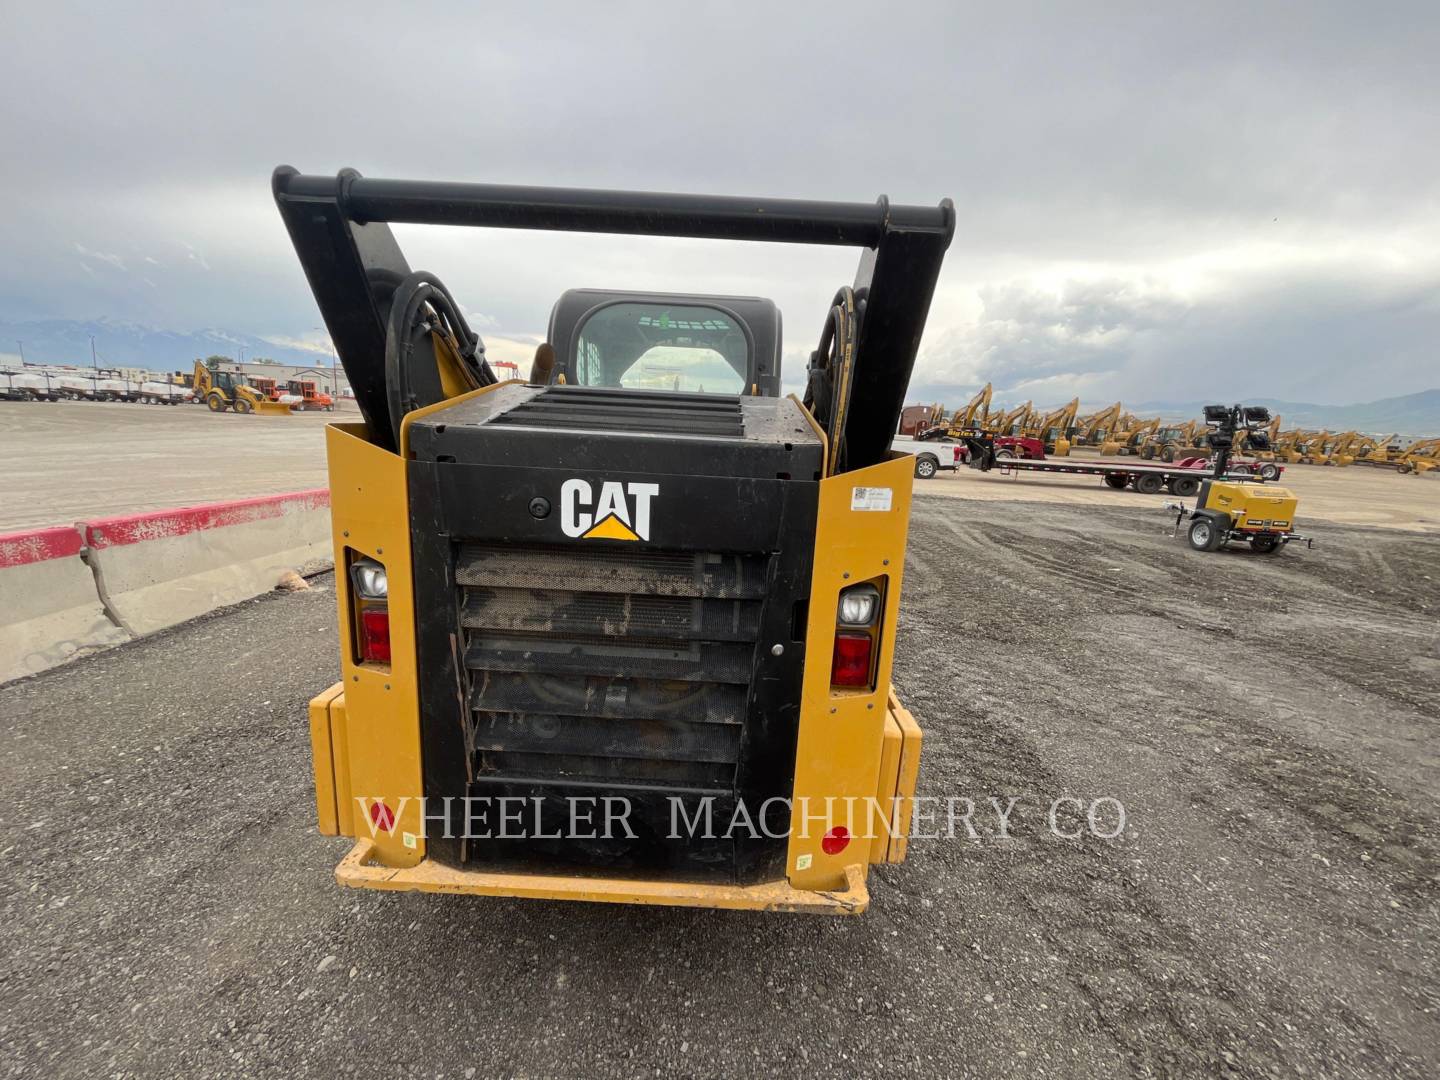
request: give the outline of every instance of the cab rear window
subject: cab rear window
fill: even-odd
[[[588,316],[579,329],[574,368],[576,381],[582,385],[737,395],[745,392],[752,361],[747,337],[733,316],[710,306],[624,302],[606,305]]]

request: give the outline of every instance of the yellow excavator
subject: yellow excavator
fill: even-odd
[[[1290,464],[1302,463],[1312,441],[1324,433],[1298,428],[1281,433],[1274,451],[1277,459]]]
[[[1358,432],[1352,430],[1331,435],[1322,444],[1319,456],[1321,464],[1333,467],[1350,465],[1356,459],[1352,449],[1362,438]]]
[[[1293,445],[1300,435],[1300,429],[1289,429],[1279,433],[1272,445],[1271,453],[1275,461],[1290,462]]]
[[[951,438],[963,438],[985,428],[989,421],[989,408],[993,395],[992,384],[988,383],[975,394],[963,410],[958,410],[949,418],[947,433]]]
[[[1402,474],[1422,475],[1440,467],[1440,438],[1429,438],[1412,443],[1404,452],[1396,464],[1397,471]]]
[[[1169,463],[1189,457],[1209,456],[1209,448],[1202,444],[1202,435],[1197,432],[1197,427],[1204,426],[1198,421],[1190,421],[1181,425],[1161,426],[1144,438],[1138,448],[1138,456],[1146,460],[1157,459]]]
[[[1356,459],[1366,464],[1383,465],[1396,465],[1405,452],[1400,449],[1398,432],[1379,438],[1368,439],[1365,447],[1356,449]]]
[[[1079,418],[1076,422],[1074,445],[1097,446],[1105,441],[1121,416],[1123,405],[1118,401],[1106,408]]]
[[[1032,402],[1028,401],[996,417],[989,418],[984,429],[995,436],[1017,435],[1028,420],[1032,410]]]
[[[1329,463],[1329,448],[1334,437],[1327,429],[1302,438],[1297,447],[1299,463],[1310,465],[1324,465]]]
[[[1020,434],[1042,440],[1046,456],[1068,457],[1071,447],[1071,437],[1079,404],[1078,396],[1066,405],[1032,421],[1023,428]]]
[[[1348,466],[1367,453],[1376,445],[1374,440],[1355,431],[1349,431],[1337,437],[1329,448],[1327,464],[1338,467]]]
[[[1375,440],[1374,448],[1357,458],[1360,463],[1373,466],[1393,468],[1400,474],[1422,475],[1440,466],[1440,438],[1420,439],[1402,449],[1399,444],[1399,434],[1393,434],[1381,440]]]
[[[1117,456],[1137,455],[1146,437],[1159,428],[1161,422],[1158,417],[1145,421],[1134,419],[1123,428],[1117,428],[1101,445],[1100,452],[1102,456],[1119,455]]]
[[[275,401],[246,383],[244,376],[233,372],[212,370],[204,361],[197,359],[187,385],[193,389],[196,401],[203,401],[209,410],[217,413],[229,410],[242,414],[291,415],[290,405]]]

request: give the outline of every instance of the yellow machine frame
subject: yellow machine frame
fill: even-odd
[[[922,738],[920,728],[894,695],[891,677],[912,487],[912,457],[897,453],[879,464],[821,479],[792,807],[795,823],[789,842],[786,878],[753,886],[708,885],[673,881],[465,870],[427,860],[422,815],[421,739],[412,592],[408,572],[389,575],[392,663],[386,668],[357,663],[351,648],[342,644],[342,680],[311,700],[309,711],[319,828],[324,834],[356,837],[357,842],[335,871],[341,885],[378,889],[852,915],[866,910],[868,865],[905,859]],[[368,556],[399,569],[410,566],[410,523],[404,451],[395,455],[369,442],[364,424],[336,423],[326,429],[337,579],[356,556]],[[839,592],[852,583],[883,579],[884,606],[875,690],[832,690],[829,675]],[[855,510],[852,495],[855,488],[890,488],[894,498],[889,512]],[[842,852],[827,853],[821,841],[837,825],[847,829],[852,839]],[[349,590],[341,581],[336,588],[340,627],[353,626]],[[394,813],[393,828],[376,827],[367,812],[382,797]],[[454,401],[409,413],[408,422]]]

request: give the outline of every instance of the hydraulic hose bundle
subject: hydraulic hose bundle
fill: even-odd
[[[817,348],[811,355],[803,403],[827,434],[828,443],[826,474],[831,475],[846,470],[845,424],[849,411],[853,384],[854,362],[864,304],[849,286],[839,289],[834,299]]]
[[[397,440],[405,414],[455,395],[455,386],[447,387],[441,366],[448,367],[453,380],[460,381],[459,393],[493,384],[498,380],[485,357],[484,343],[471,329],[444,285],[429,272],[417,271],[403,279],[393,295],[387,322],[385,352],[385,384],[390,421]],[[441,351],[449,351],[456,362],[446,364]],[[420,363],[416,363],[416,350],[424,344]]]

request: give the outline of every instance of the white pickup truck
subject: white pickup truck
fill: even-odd
[[[914,474],[917,478],[930,479],[941,469],[956,470],[966,459],[966,449],[962,444],[937,440],[918,441],[908,436],[895,436],[891,449],[916,456]]]

